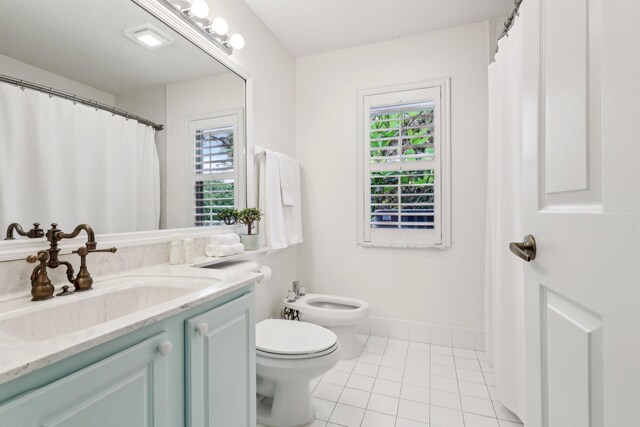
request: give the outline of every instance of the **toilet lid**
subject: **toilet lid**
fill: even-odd
[[[336,344],[337,338],[333,332],[325,328],[311,323],[277,319],[269,319],[259,322],[256,326],[256,346],[257,350],[271,353],[296,355],[297,354],[308,354],[321,352],[330,348]]]

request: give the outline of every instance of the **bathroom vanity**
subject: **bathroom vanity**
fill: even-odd
[[[255,426],[255,376],[254,289],[260,274],[162,265],[95,280],[95,290],[41,302],[30,302],[28,296],[0,299],[0,426],[112,427]]]

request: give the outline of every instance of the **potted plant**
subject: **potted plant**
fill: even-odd
[[[256,234],[252,234],[253,229],[254,225],[262,218],[262,213],[259,209],[255,208],[247,208],[240,211],[237,216],[238,221],[239,221],[247,226],[247,235],[241,235],[241,240],[245,247],[245,250],[257,250],[259,242],[259,236]]]
[[[227,208],[221,210],[218,215],[218,218],[224,222],[224,224],[228,225],[232,225],[236,223],[238,219],[238,214],[239,214],[238,210],[237,210],[233,208]]]

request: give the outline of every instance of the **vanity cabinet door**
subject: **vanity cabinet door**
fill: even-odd
[[[0,426],[23,427],[172,427],[167,425],[167,413],[169,406],[167,395],[170,350],[166,333],[160,333],[138,344],[55,382],[22,395],[0,406]]]
[[[256,426],[255,415],[255,350],[254,295],[250,293],[222,306],[192,318],[186,322],[187,378],[187,425],[191,427],[252,427]]]

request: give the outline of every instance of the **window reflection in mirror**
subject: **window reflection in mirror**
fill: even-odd
[[[0,81],[0,201],[0,232],[15,221],[26,227],[35,222],[45,224],[57,222],[64,231],[80,223],[90,223],[98,233],[115,233],[223,225],[216,215],[222,207],[244,207],[246,192],[244,152],[245,136],[245,81],[130,0],[63,0],[52,2],[33,0],[3,0],[0,4],[0,75],[22,80],[53,89],[53,94]],[[58,90],[101,105],[89,106],[56,96]],[[161,131],[136,120],[135,115],[164,127]],[[98,107],[102,105],[119,109],[117,114]]]

